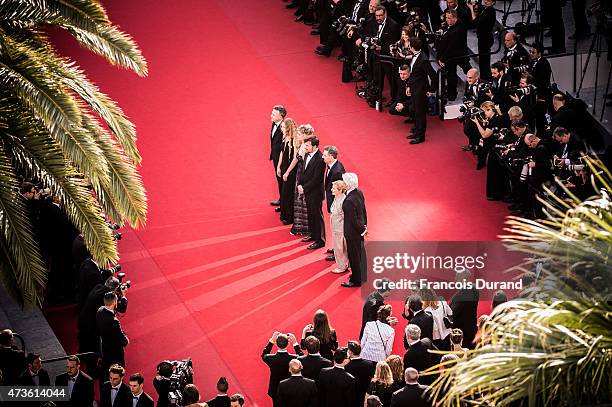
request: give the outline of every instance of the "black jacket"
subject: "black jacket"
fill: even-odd
[[[305,377],[313,380],[317,383],[319,376],[320,372],[323,368],[332,367],[333,363],[329,360],[319,355],[303,355],[297,359],[302,363],[303,369],[301,373]]]
[[[356,406],[363,406],[365,398],[365,395],[368,389],[371,380],[374,375],[376,366],[375,362],[359,358],[361,359],[352,359],[345,367],[346,372],[350,373],[355,379]]]
[[[268,395],[273,398],[276,396],[279,382],[289,377],[290,377],[289,368],[289,363],[292,359],[296,359],[297,357],[302,355],[302,351],[297,344],[293,347],[297,355],[290,354],[287,352],[283,351],[272,354],[270,354],[274,343],[268,342],[261,355],[262,359],[268,366],[270,370],[270,374],[268,391]]]
[[[401,29],[397,23],[391,17],[387,16],[384,26],[379,38],[381,49],[380,53],[384,55],[389,55],[389,46],[393,44],[399,40],[401,33]],[[373,19],[368,22],[366,29],[367,36],[372,37],[378,37],[379,24],[377,23],[376,19]]]
[[[302,185],[306,199],[319,199],[322,201],[324,193],[324,187],[323,182],[325,167],[321,152],[318,149],[311,158],[303,172],[298,184]],[[306,164],[307,155],[304,158],[304,166]]]
[[[270,140],[271,150],[269,159],[273,161],[275,166],[278,162],[280,153],[282,149],[282,142],[283,136],[280,125],[282,122],[277,126],[275,133],[271,133],[274,129],[274,122],[272,125],[270,132]]]
[[[427,397],[424,393],[427,389],[427,387],[419,384],[407,384],[405,387],[395,392],[392,397],[391,402],[391,407],[404,407],[408,406],[413,407],[429,407],[430,405],[426,398]]]
[[[492,45],[494,41],[493,31],[495,27],[496,21],[496,12],[494,7],[483,8],[482,12],[478,14],[472,22],[472,27],[476,27],[476,33],[478,40],[479,44],[488,44]]]
[[[477,330],[477,312],[479,296],[478,290],[474,289],[461,289],[451,299],[450,307],[453,312],[453,322],[454,328],[458,328],[462,330],[464,336],[463,345],[465,347],[471,347]]]
[[[413,103],[422,102],[426,97],[426,92],[435,92],[437,88],[437,76],[431,65],[426,59],[426,55],[421,51],[416,58],[416,61],[414,56],[413,58],[414,63],[413,63],[411,72],[408,80],[408,84],[413,99]]]
[[[80,371],[75,381],[69,402],[56,402],[57,406],[74,407],[90,407],[93,405],[94,395],[93,379],[88,375],[82,371]],[[65,373],[56,377],[55,382],[55,386],[68,386],[69,375]]]
[[[367,225],[367,213],[363,194],[359,189],[355,189],[348,193],[343,203],[342,207],[344,214],[344,237],[347,239],[364,239],[361,235],[364,232]]]
[[[292,376],[279,382],[277,394],[274,405],[277,407],[315,407],[318,405],[317,386],[313,380],[300,376]]]
[[[546,57],[542,57],[538,60],[531,63],[531,73],[534,78],[534,84],[536,87],[536,94],[538,99],[547,100],[550,95],[550,89],[552,70],[549,62]]]
[[[26,368],[21,374],[18,378],[16,384],[20,386],[35,386],[35,383],[30,374],[29,369]],[[41,368],[38,373],[39,386],[50,386],[50,379],[47,371]]]
[[[20,375],[26,368],[25,354],[22,350],[11,348],[0,347],[0,370],[2,370],[3,376],[3,382],[5,386],[15,384]]]
[[[458,63],[470,59],[466,55],[470,54],[467,44],[467,32],[464,25],[459,20],[457,23],[450,27],[444,33],[438,42],[437,46],[438,58],[441,61],[445,63],[451,59],[451,63]],[[463,57],[464,58],[456,59],[459,57]]]
[[[125,367],[124,352],[124,347],[128,345],[128,338],[122,330],[120,323],[113,313],[104,307],[100,307],[96,314],[96,319],[97,329],[101,338],[102,344],[101,349],[102,353],[102,357],[106,365],[117,363]]]
[[[419,326],[421,330],[421,338],[429,338],[431,341],[433,338],[433,323],[434,325],[433,317],[429,313],[424,310],[422,310],[414,314],[407,316],[403,315],[408,319],[409,319],[409,323]],[[405,348],[407,348],[407,343],[405,340]]]
[[[217,395],[216,397],[206,402],[207,403],[209,407],[230,407],[231,403],[230,397],[226,395]]]
[[[109,380],[102,385],[100,395],[100,407],[132,407],[132,395],[130,389],[128,385],[122,382],[115,398],[115,403],[111,405],[111,385]]]
[[[521,44],[517,43],[514,49],[506,49],[503,61],[508,64],[508,72],[512,79],[513,84],[518,85],[522,73],[521,71],[521,67],[529,63],[529,54]]]
[[[437,359],[434,354],[428,352],[431,350],[438,350],[432,343],[430,339],[425,338],[409,346],[404,355],[403,359],[404,365],[404,369],[411,367],[421,372],[429,368],[435,364]],[[425,375],[422,379],[426,379]]]
[[[363,307],[362,314],[362,321],[359,339],[363,336],[363,331],[365,326],[368,321],[377,321],[377,314],[378,310],[384,303],[384,299],[378,291],[374,291],[367,296]]]
[[[341,175],[345,173],[345,169],[343,165],[340,161],[336,161],[325,177],[325,196],[327,207],[328,212],[331,213],[331,206],[333,202],[334,198],[331,191],[333,181],[343,180]]]
[[[355,407],[356,402],[355,391],[355,378],[343,369],[338,367],[323,368],[319,376],[318,387],[319,398],[321,407]]]
[[[136,407],[154,407],[154,401],[148,394],[143,392],[139,397]],[[133,398],[133,395],[130,395],[131,398]]]

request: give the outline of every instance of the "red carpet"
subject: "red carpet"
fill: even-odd
[[[181,0],[170,3],[139,0],[105,0],[111,19],[135,37],[148,61],[150,76],[146,79],[115,69],[67,41],[59,47],[76,59],[101,88],[117,100],[138,127],[140,149],[144,159],[142,172],[148,193],[150,209],[147,228],[136,232],[125,231],[121,244],[122,264],[133,284],[129,294],[130,308],[122,323],[131,340],[127,353],[128,372],[142,371],[147,379],[147,392],[155,393],[150,383],[157,363],[164,359],[193,357],[198,386],[205,397],[214,396],[214,385],[221,374],[229,377],[230,391],[248,394],[250,405],[267,406],[267,369],[258,356],[274,330],[299,334],[318,307],[328,311],[342,343],[358,334],[362,302],[358,291],[341,289],[338,284],[346,277],[329,274],[330,264],[323,260],[323,251],[312,252],[288,233],[289,228],[281,225],[268,202],[276,196],[269,155],[269,114],[273,104],[283,103],[297,123],[312,123],[323,144],[338,145],[345,168],[358,173],[367,202],[371,240],[491,240],[502,228],[505,206],[485,201],[483,172],[475,172],[473,157],[459,149],[465,140],[457,123],[430,119],[427,143],[411,147],[404,137],[408,131],[402,120],[373,110],[354,95],[353,85],[340,84],[340,63],[312,54],[318,39],[308,35],[308,27],[293,22],[293,17],[280,0]],[[54,311],[50,319],[69,350],[73,350],[73,333],[58,322],[66,314]],[[397,352],[401,351],[401,341],[396,341]]]

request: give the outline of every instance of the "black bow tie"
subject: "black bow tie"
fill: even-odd
[[[75,382],[76,378],[69,378],[70,381]]]
[[[117,391],[120,389],[117,387],[112,387],[111,390],[114,391],[112,390]]]
[[[133,400],[134,399],[138,400],[140,398],[137,396],[133,396]]]

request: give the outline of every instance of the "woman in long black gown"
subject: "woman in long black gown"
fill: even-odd
[[[279,157],[277,169],[277,175],[283,179],[280,201],[280,219],[284,225],[293,224],[294,212],[294,197],[296,178],[296,165],[293,163],[297,153],[296,143],[297,145],[297,126],[293,119],[289,118],[285,118],[281,125],[281,130],[284,136],[283,141],[283,147]]]

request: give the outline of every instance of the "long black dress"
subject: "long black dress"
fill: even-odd
[[[288,175],[287,181],[283,181],[281,192],[280,203],[281,212],[280,213],[280,219],[293,224],[294,218],[294,198],[297,169],[295,167]],[[291,140],[283,142],[281,169],[281,178],[289,167],[295,155],[295,148]]]
[[[294,213],[293,226],[290,233],[297,235],[308,235],[309,233],[307,209],[304,194],[299,194],[297,191],[297,184],[294,180],[293,184],[294,188]],[[299,154],[297,156],[298,162],[296,166],[296,180],[300,178],[303,170],[304,160]]]

